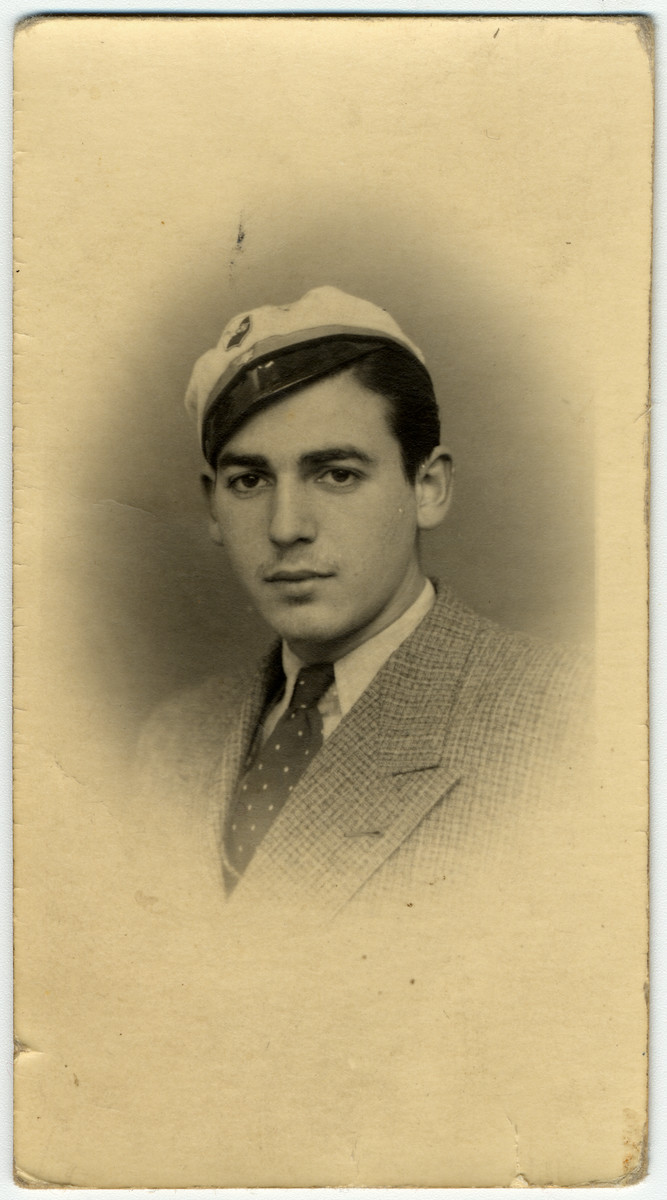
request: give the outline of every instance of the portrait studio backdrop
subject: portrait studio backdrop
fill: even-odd
[[[37,18],[20,29],[16,49],[16,730],[17,1028],[16,1153],[22,1180],[98,1187],[281,1184],[463,1185],[626,1181],[641,1168],[645,1113],[646,841],[645,479],[652,128],[651,33],[645,21],[619,18],[88,18]],[[359,964],[321,975],[322,945],[277,995],[271,971],[243,940],[233,983],[218,921],[205,936],[162,907],[143,876],[134,881],[128,862],[129,765],[143,720],[170,693],[256,659],[270,637],[229,575],[224,552],[209,542],[199,485],[200,455],[182,401],[192,366],[232,316],[257,305],[288,302],[325,283],[383,305],[426,354],[456,470],[453,504],[444,526],[424,539],[424,564],[481,613],[519,630],[574,643],[594,637],[598,663],[596,791],[568,845],[575,900],[561,900],[562,881],[519,847],[508,872],[521,897],[481,886],[479,899],[425,943],[413,937],[406,904],[400,954],[394,926],[382,937],[372,989]],[[409,963],[431,945],[444,965],[430,993]],[[385,975],[404,992],[385,1011]],[[265,948],[280,969],[282,941]]]

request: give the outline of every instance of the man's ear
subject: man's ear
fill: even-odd
[[[214,504],[216,481],[216,476],[212,469],[207,467],[200,477],[202,489],[209,515],[208,525],[209,535],[216,544],[223,545],[223,540],[222,535]]]
[[[415,488],[417,503],[417,524],[420,529],[430,529],[435,527],[444,519],[451,500],[453,466],[451,456],[444,446],[438,445],[418,470],[415,482]]]

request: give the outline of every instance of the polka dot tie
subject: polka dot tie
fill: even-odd
[[[259,845],[322,744],[322,718],[316,705],[334,681],[333,663],[320,663],[303,668],[298,674],[289,706],[263,745],[240,782],[226,831],[225,841],[227,861],[235,873],[226,872],[227,886],[231,889],[250,861]]]

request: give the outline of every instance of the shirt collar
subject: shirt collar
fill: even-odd
[[[433,606],[436,596],[433,584],[428,579],[418,598],[397,620],[334,663],[335,683],[341,715],[346,715],[380,669],[399,646],[417,627]],[[304,665],[284,641],[282,647],[282,662],[286,680],[284,697],[289,704],[298,674]]]

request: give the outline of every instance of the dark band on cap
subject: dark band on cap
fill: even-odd
[[[224,444],[249,414],[269,405],[273,400],[300,386],[313,382],[383,347],[390,346],[403,350],[410,358],[414,357],[407,349],[391,338],[359,336],[329,336],[261,357],[248,364],[221,393],[211,401],[203,423],[202,440],[204,455],[211,466],[215,467],[218,455]]]

